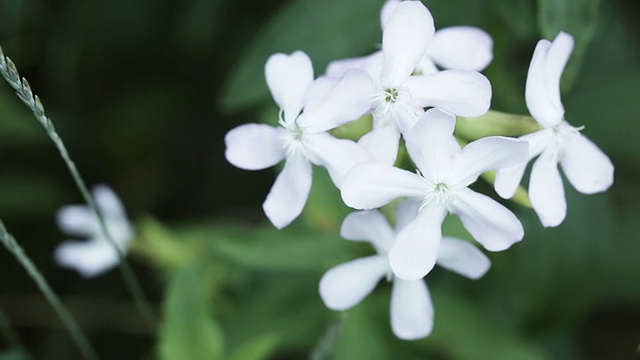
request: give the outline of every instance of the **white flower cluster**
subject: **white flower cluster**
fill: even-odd
[[[299,216],[307,200],[312,180],[312,163],[326,168],[347,206],[364,211],[352,213],[343,222],[341,234],[345,239],[369,241],[379,254],[345,263],[329,270],[320,282],[320,294],[326,305],[333,310],[348,310],[369,294],[383,276],[392,281],[391,322],[394,333],[401,339],[418,339],[430,334],[433,324],[433,307],[423,279],[436,264],[473,279],[481,277],[490,267],[489,259],[472,244],[463,240],[443,236],[441,227],[447,214],[457,215],[473,238],[489,251],[503,251],[524,237],[523,225],[512,212],[490,197],[468,188],[484,172],[497,170],[496,191],[504,198],[512,197],[520,182],[528,161],[539,155],[532,169],[529,190],[533,207],[545,226],[558,226],[566,215],[566,202],[557,163],[561,165],[570,183],[579,191],[588,194],[604,191],[613,183],[613,166],[606,155],[565,121],[559,87],[560,77],[574,45],[571,36],[561,32],[553,42],[541,40],[535,50],[527,79],[526,100],[528,109],[544,130],[517,139],[495,136],[483,138],[461,147],[454,136],[456,116],[474,117],[484,115],[490,107],[491,87],[489,80],[480,73],[492,59],[492,39],[478,28],[456,27],[435,31],[431,13],[421,2],[390,0],[384,5],[381,16],[383,35],[381,50],[369,56],[332,62],[324,75],[314,80],[311,60],[303,52],[270,56],[265,68],[267,84],[275,101],[280,106],[279,127],[260,124],[246,124],[231,130],[225,138],[227,160],[236,166],[248,170],[265,169],[285,159],[285,165],[263,204],[266,215],[276,227],[283,228]],[[333,137],[327,131],[366,115],[373,115],[373,129],[356,142]],[[417,169],[414,173],[394,166],[401,136]],[[398,199],[404,199],[397,208],[395,229],[376,209]]]

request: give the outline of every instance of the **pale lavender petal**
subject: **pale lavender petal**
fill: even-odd
[[[501,251],[506,249],[516,242],[521,241],[524,235],[524,230],[521,223],[511,211],[488,196],[475,192],[467,188],[456,190],[456,200],[450,206],[450,211],[459,216],[464,226],[475,239],[489,251]]]
[[[484,70],[489,65],[493,58],[493,41],[490,35],[484,31],[478,28],[467,26],[454,26],[436,31],[427,49],[427,55],[437,64],[446,69],[480,71]]]
[[[339,79],[324,76],[316,79],[310,84],[306,91],[303,101],[303,106],[305,113],[310,113],[315,111],[320,106],[331,89],[338,84]]]
[[[267,84],[275,101],[284,112],[284,119],[289,125],[293,124],[296,118],[302,109],[304,96],[307,88],[313,80],[314,76],[312,63],[309,57],[304,53],[300,51],[296,51],[290,55],[280,53],[270,56],[265,65],[265,73]]]
[[[421,205],[421,200],[411,199],[405,199],[397,206],[396,211],[396,232],[399,232],[403,229],[416,218],[420,209]]]
[[[485,76],[477,72],[461,70],[446,70],[437,73],[428,75],[412,76],[407,80],[404,86],[411,95],[414,105],[425,107],[433,107],[460,116],[472,117],[484,115],[488,110],[490,106],[492,91],[490,82]]]
[[[411,75],[423,55],[434,32],[433,18],[427,8],[420,1],[404,1],[397,5],[386,24],[383,34],[382,50],[384,57],[381,78],[381,85],[386,88],[400,85]]]
[[[453,159],[448,182],[450,185],[467,186],[476,181],[479,176],[485,172],[513,166],[527,161],[529,153],[529,146],[526,141],[504,137],[493,136],[479,139],[470,143],[463,148],[460,154]]]
[[[389,165],[393,165],[396,160],[398,152],[400,137],[400,132],[398,128],[395,124],[391,123],[384,126],[375,127],[368,133],[363,136],[358,140],[358,144],[368,151],[374,159],[378,162]]]
[[[373,163],[364,163],[354,166],[345,176],[341,185],[341,194],[345,204],[353,208],[366,210],[380,207],[400,197],[422,197],[427,186],[423,179],[417,174],[387,165],[371,162]]]
[[[423,280],[406,281],[395,278],[393,284],[391,303],[391,324],[394,334],[399,338],[405,340],[416,340],[426,337],[432,332],[434,319],[434,310],[430,295],[427,286]]]
[[[383,255],[377,255],[358,259],[337,266],[327,271],[320,281],[319,290],[321,298],[327,307],[334,310],[346,310],[356,305],[374,289],[379,281],[389,270],[387,257]]]
[[[239,168],[247,170],[258,170],[270,167],[276,164],[285,158],[285,152],[283,144],[280,138],[282,130],[278,128],[264,124],[246,124],[236,127],[227,133],[224,140],[226,148],[225,153],[226,159],[233,165]]]
[[[565,174],[570,183],[580,192],[586,194],[591,194],[605,191],[613,184],[614,170],[614,166],[608,156],[588,138],[579,133],[567,135],[560,158],[560,163]]]
[[[341,227],[340,236],[348,240],[359,241],[367,241],[372,243],[379,253],[384,254],[388,253],[395,238],[395,233],[382,213],[378,211],[373,210],[371,211],[359,211],[350,213],[344,220]]]
[[[420,211],[415,219],[404,227],[398,234],[395,242],[389,254],[389,262],[394,273],[398,278],[406,280],[417,280],[422,278],[433,269],[438,254],[441,237],[441,227],[447,212],[445,207],[438,203],[433,203],[426,206]]]
[[[329,130],[339,126],[345,123],[359,118],[369,111],[372,105],[372,95],[374,91],[373,79],[363,70],[354,69],[348,71],[338,83],[327,92],[325,97],[321,104],[316,107],[314,111],[309,112],[305,108],[305,113],[298,119],[298,125],[307,132],[315,133]]]
[[[263,209],[266,215],[276,228],[280,229],[286,226],[299,216],[303,209],[308,197],[312,181],[312,170],[311,163],[300,153],[294,153],[287,157],[285,165],[282,171],[278,176],[267,197],[263,205]]]
[[[378,51],[366,56],[333,61],[328,65],[325,74],[325,76],[338,79],[344,76],[347,71],[353,69],[361,69],[368,73],[375,81],[379,81],[383,63],[383,55],[382,51]]]
[[[67,241],[59,245],[54,252],[54,259],[59,266],[72,268],[76,270],[83,276],[88,278],[99,275],[116,266],[119,261],[118,256],[111,245],[105,241],[89,241],[85,242]]]
[[[477,279],[483,276],[491,266],[491,262],[487,256],[475,246],[469,242],[461,239],[444,236],[441,241],[440,248],[437,259],[437,265],[471,279]]]
[[[373,160],[371,156],[367,151],[352,140],[342,139],[335,138],[327,133],[320,133],[306,136],[304,140],[305,151],[309,159],[317,165],[325,167],[329,173],[334,184],[339,188],[345,174],[355,165]]]
[[[411,158],[420,170],[425,178],[436,184],[448,173],[450,167],[452,154],[451,151],[451,142],[453,138],[453,132],[455,128],[455,116],[441,111],[437,109],[429,109],[405,135],[406,147]]]
[[[531,171],[531,176],[529,184],[529,195],[532,206],[544,227],[555,227],[562,223],[566,215],[567,207],[563,183],[558,168],[558,162],[556,153],[552,149],[543,152],[535,162]]]

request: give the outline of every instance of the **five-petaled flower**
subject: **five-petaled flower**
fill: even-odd
[[[561,224],[566,215],[567,207],[563,184],[558,168],[559,163],[567,178],[576,190],[587,195],[607,190],[613,183],[614,166],[608,157],[592,142],[580,133],[581,129],[571,126],[564,118],[564,109],[560,96],[560,79],[573,47],[573,38],[568,34],[560,32],[552,43],[547,40],[539,40],[533,56],[528,73],[525,97],[528,109],[543,129],[521,137],[530,143],[529,160],[539,155],[532,168],[529,184],[529,194],[533,208],[544,226],[553,227]],[[504,198],[512,198],[522,178],[528,161],[526,161],[515,166],[497,171],[495,190]]]
[[[57,217],[58,228],[67,234],[88,237],[88,241],[77,241],[69,240],[64,242],[57,247],[53,257],[60,266],[74,268],[84,277],[92,277],[102,274],[119,263],[119,257],[113,246],[103,233],[97,217],[91,209],[84,205],[71,205],[60,208]],[[97,185],[92,191],[96,204],[100,209],[104,217],[106,227],[113,240],[122,252],[126,252],[134,234],[134,230],[127,217],[121,202],[112,189],[105,185]]]
[[[349,309],[356,305],[374,289],[379,281],[385,277],[393,283],[390,314],[391,326],[395,336],[405,340],[413,340],[425,337],[431,333],[433,326],[434,311],[428,288],[422,279],[406,281],[392,275],[389,263],[388,254],[395,240],[396,234],[413,219],[416,208],[406,201],[398,205],[396,230],[392,228],[382,214],[376,210],[351,213],[344,219],[341,230],[341,236],[348,240],[369,241],[377,251],[377,255],[356,259],[330,269],[321,279],[319,288],[321,297],[328,308],[341,311]],[[450,270],[472,279],[477,279],[484,275],[491,265],[489,259],[473,245],[465,240],[444,236],[437,254],[437,264]]]
[[[280,107],[279,128],[263,124],[246,124],[229,131],[225,138],[227,160],[237,167],[248,170],[258,170],[273,166],[286,158],[284,167],[274,184],[263,205],[264,213],[277,228],[284,228],[301,213],[308,197],[312,181],[312,163],[326,167],[334,183],[339,187],[343,174],[357,163],[371,159],[369,153],[352,141],[332,137],[327,131],[362,116],[369,108],[369,94],[373,85],[369,76],[363,70],[351,70],[340,80],[321,78],[314,81],[312,63],[307,55],[298,51],[290,55],[276,54],[270,57],[265,66],[267,84],[275,101]]]
[[[520,222],[512,212],[491,198],[467,188],[484,172],[514,165],[525,160],[528,155],[528,144],[524,141],[502,137],[486,137],[473,142],[461,149],[453,136],[455,117],[436,109],[429,109],[406,136],[406,147],[418,170],[414,173],[381,163],[365,163],[354,166],[345,176],[341,189],[343,200],[348,206],[358,209],[375,209],[403,196],[421,202],[420,209],[415,219],[400,231],[389,255],[391,267],[395,275],[406,280],[416,280],[426,275],[435,265],[442,235],[441,226],[448,211],[457,215],[471,235],[489,251],[502,251],[523,238],[524,232]]]

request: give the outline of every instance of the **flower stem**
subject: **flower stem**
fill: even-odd
[[[119,261],[119,266],[126,284],[139,310],[151,331],[156,331],[156,318],[140,285],[122,251],[109,232],[101,210],[97,206],[76,166],[69,154],[62,140],[56,131],[52,121],[47,117],[42,103],[38,96],[33,93],[28,82],[25,78],[21,78],[15,65],[10,58],[5,56],[0,46],[0,73],[16,92],[18,96],[33,113],[37,120],[44,128],[46,133],[55,145],[66,165],[76,185],[88,206],[97,217],[101,231],[118,255]]]
[[[64,305],[61,302],[46,280],[19,245],[13,236],[9,234],[4,224],[0,220],[0,240],[5,247],[15,256],[18,261],[36,283],[39,288],[65,325],[82,354],[85,359],[91,360],[95,360],[99,359],[98,355],[88,341],[86,337]]]
[[[312,352],[310,356],[310,360],[324,360],[329,358],[331,354],[336,341],[344,326],[347,319],[347,314],[344,312],[332,322],[323,336],[319,340]]]

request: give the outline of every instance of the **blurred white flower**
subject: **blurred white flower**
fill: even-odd
[[[329,270],[321,279],[319,289],[322,300],[331,309],[341,311],[346,310],[356,305],[374,289],[379,281],[384,277],[393,282],[390,316],[392,330],[397,337],[406,340],[413,340],[425,337],[431,333],[433,326],[434,310],[427,286],[422,279],[406,281],[393,276],[389,265],[388,254],[395,240],[397,232],[415,216],[415,208],[403,201],[398,208],[396,229],[392,228],[381,213],[377,211],[364,211],[352,213],[345,218],[341,230],[341,236],[347,240],[364,241],[370,242],[377,251],[377,255],[357,259],[337,266]],[[438,265],[472,279],[476,279],[484,275],[490,266],[490,260],[480,251],[467,241],[450,237],[443,237],[437,256]]]
[[[57,247],[54,254],[55,261],[61,266],[76,269],[83,277],[92,277],[102,274],[119,263],[119,257],[113,246],[103,235],[96,215],[85,205],[62,206],[57,215],[57,223],[60,230],[70,235],[89,238],[85,241],[79,241],[69,240],[64,242]],[[127,217],[121,202],[112,189],[105,185],[98,185],[93,188],[92,193],[97,206],[101,209],[108,231],[120,249],[125,253],[134,234],[134,230]]]
[[[353,141],[335,138],[326,131],[363,116],[369,109],[372,81],[365,71],[351,69],[341,80],[322,78],[313,81],[313,70],[311,61],[305,53],[298,51],[290,55],[274,54],[268,60],[265,67],[267,84],[275,101],[280,107],[279,128],[263,124],[245,124],[231,130],[225,137],[226,151],[225,155],[228,161],[237,167],[248,170],[258,170],[273,166],[282,160],[286,160],[283,170],[278,176],[263,205],[264,212],[276,228],[283,228],[299,216],[307,200],[312,181],[312,163],[326,167],[334,183],[339,186],[345,172],[359,162],[372,160],[370,155]]]
[[[399,144],[400,134],[406,132],[424,112],[424,107],[433,107],[456,115],[467,116],[481,116],[489,109],[491,96],[491,86],[487,78],[475,71],[461,70],[449,70],[421,75],[413,75],[433,38],[434,32],[433,19],[428,9],[419,1],[405,1],[397,3],[384,24],[382,47],[381,51],[369,57],[365,63],[359,63],[360,59],[350,59],[343,63],[334,63],[327,72],[332,76],[340,75],[350,67],[359,67],[367,71],[376,83],[371,110],[373,114],[373,130],[358,140],[376,159],[391,165],[396,159]]]
[[[528,161],[539,155],[532,168],[529,186],[529,194],[533,208],[544,226],[551,227],[559,225],[565,219],[567,208],[563,183],[558,168],[559,163],[567,178],[576,190],[587,195],[607,190],[613,183],[614,166],[608,157],[592,142],[580,133],[581,128],[572,127],[564,118],[564,109],[560,96],[560,79],[573,48],[573,37],[561,31],[552,43],[547,40],[539,40],[529,67],[526,88],[526,103],[531,114],[544,129],[520,138],[530,143],[530,154],[528,160],[515,166],[498,170],[494,189],[504,198],[512,198],[523,176]]]
[[[453,136],[455,116],[430,108],[405,136],[408,153],[418,168],[416,173],[379,163],[365,163],[354,166],[345,176],[341,190],[343,199],[348,206],[365,210],[377,208],[399,198],[404,197],[420,202],[419,210],[415,219],[400,231],[389,255],[391,267],[395,275],[406,280],[415,280],[423,277],[433,268],[440,245],[442,223],[448,212],[458,215],[465,227],[474,238],[490,251],[502,251],[523,238],[524,233],[522,225],[515,215],[505,207],[489,197],[467,188],[484,172],[514,165],[525,160],[528,155],[528,143],[516,139],[500,137],[486,137],[473,142],[461,149]]]

